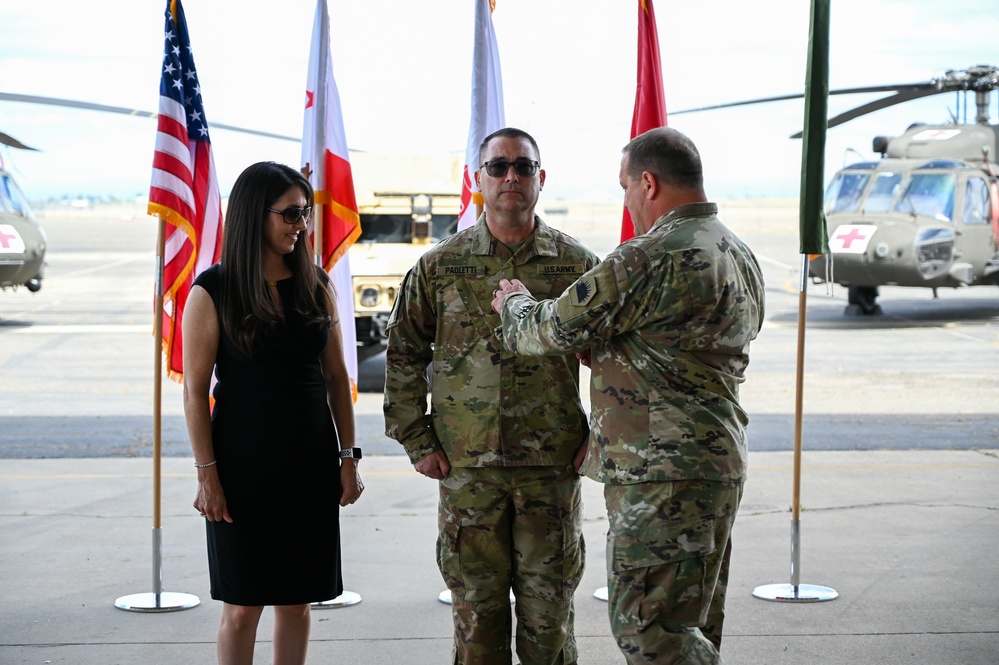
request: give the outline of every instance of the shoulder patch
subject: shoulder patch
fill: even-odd
[[[570,286],[570,301],[573,306],[584,306],[597,294],[597,283],[594,276],[585,276]]]

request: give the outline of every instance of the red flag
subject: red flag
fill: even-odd
[[[182,381],[182,322],[184,308],[195,276],[220,259],[222,231],[221,202],[201,94],[184,14],[180,0],[167,0],[164,56],[160,86],[160,100],[148,213],[158,217],[165,223],[166,237],[161,287],[164,304],[163,319],[163,343],[169,377],[177,381]]]
[[[638,49],[637,86],[631,133],[631,139],[651,129],[667,125],[667,116],[664,96],[657,30],[652,0],[638,0]],[[624,208],[621,233],[621,243],[634,237],[634,228],[628,209]]]
[[[303,170],[315,190],[315,211],[311,224],[317,222],[320,248],[317,252],[323,268],[331,273],[338,300],[338,307],[345,359],[356,402],[358,377],[352,282],[347,251],[361,233],[360,220],[355,195],[338,91],[334,78],[329,42],[329,17],[326,0],[317,0],[311,46],[305,104],[302,156]]]
[[[502,81],[496,37],[491,20],[491,13],[495,4],[494,0],[476,0],[473,57],[471,117],[463,173],[458,230],[473,226],[477,217],[477,206],[480,210],[483,203],[481,193],[477,191],[473,175],[478,168],[478,149],[485,137],[505,126]]]

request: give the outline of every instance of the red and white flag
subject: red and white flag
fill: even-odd
[[[631,132],[631,139],[649,130],[667,125],[667,115],[664,94],[657,30],[652,0],[638,0],[638,48],[637,85]],[[624,208],[621,232],[621,243],[634,237],[634,227],[628,210]]]
[[[183,354],[182,323],[184,308],[194,280],[199,273],[219,260],[223,225],[219,189],[199,84],[181,0],[167,0],[164,55],[161,73],[158,122],[148,207],[148,213],[163,220],[165,228],[165,250],[162,269],[162,279],[156,286],[162,293],[164,303],[162,335],[168,375],[177,382],[183,379]]]
[[[337,296],[345,359],[356,402],[358,376],[352,282],[347,250],[361,234],[360,220],[357,207],[338,91],[335,83],[329,41],[329,17],[326,0],[317,0],[311,46],[305,104],[302,152],[303,173],[309,178],[315,193],[315,208],[310,227],[321,264],[331,275]]]
[[[458,230],[473,226],[483,203],[482,196],[475,185],[474,173],[478,168],[478,151],[482,140],[493,132],[505,127],[502,81],[496,36],[491,19],[491,14],[495,6],[495,0],[475,0],[475,28],[473,54],[471,116],[462,182]]]

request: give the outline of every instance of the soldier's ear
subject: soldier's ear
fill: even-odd
[[[641,186],[644,197],[647,200],[652,200],[656,197],[660,184],[655,175],[647,171],[643,171],[641,178]]]

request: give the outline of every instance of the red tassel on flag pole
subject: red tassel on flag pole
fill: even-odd
[[[667,125],[667,115],[664,94],[658,37],[652,0],[638,0],[638,42],[637,85],[634,110],[630,137],[633,138],[649,130]],[[634,228],[628,210],[624,208],[620,238],[622,242],[634,237]]]

